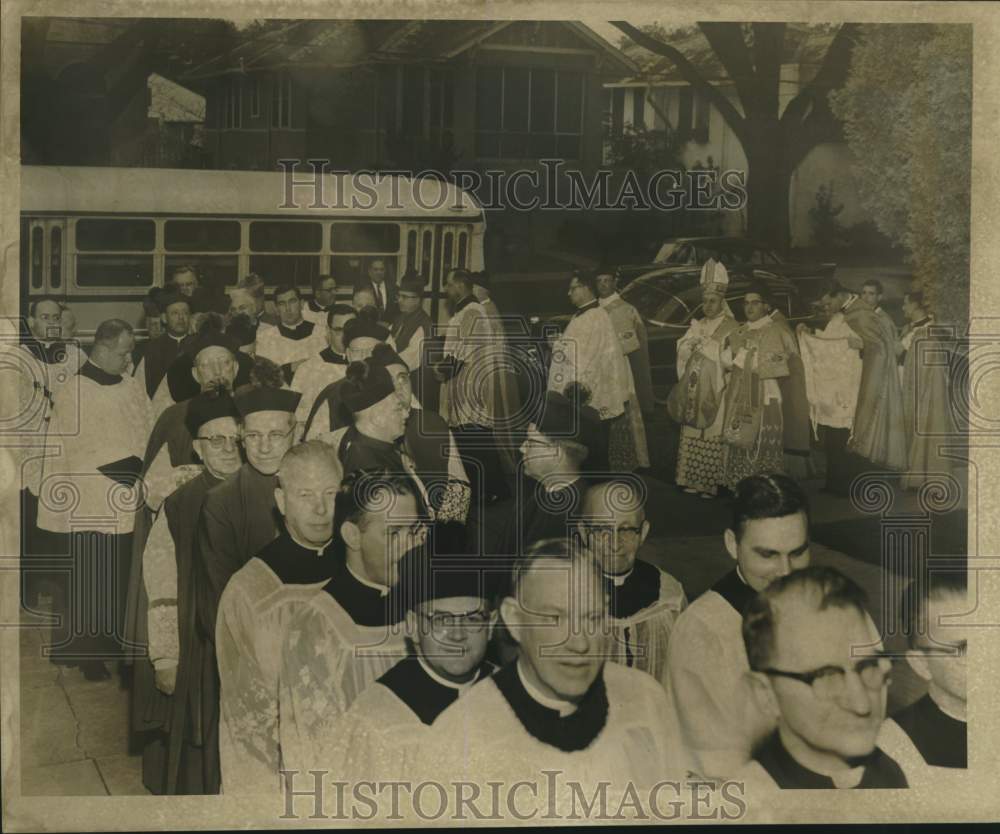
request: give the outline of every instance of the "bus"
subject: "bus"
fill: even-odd
[[[262,276],[269,288],[289,282],[298,285],[307,299],[311,293],[311,280],[318,275],[334,275],[341,300],[349,300],[355,282],[366,275],[371,260],[383,259],[389,275],[397,279],[409,270],[425,279],[425,308],[435,322],[446,318],[442,284],[450,268],[482,269],[485,216],[476,199],[452,184],[435,179],[376,175],[296,172],[292,188],[283,172],[230,171],[96,167],[22,166],[21,171],[21,304],[49,296],[69,304],[77,318],[77,339],[90,341],[99,322],[109,318],[123,318],[145,336],[142,301],[152,287],[162,287],[177,266],[194,265],[203,287],[229,289],[250,272]]]

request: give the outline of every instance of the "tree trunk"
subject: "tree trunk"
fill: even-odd
[[[787,250],[790,240],[789,193],[791,173],[781,139],[781,130],[778,120],[769,120],[764,124],[758,125],[744,144],[748,170],[747,234],[750,239],[776,248],[781,251]]]

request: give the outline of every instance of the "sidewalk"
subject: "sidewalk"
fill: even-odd
[[[21,758],[23,795],[66,796],[148,795],[141,781],[141,757],[128,754],[128,715],[129,693],[120,688],[117,675],[106,681],[96,682],[86,681],[79,669],[54,666],[42,653],[44,626],[23,627],[20,634]]]

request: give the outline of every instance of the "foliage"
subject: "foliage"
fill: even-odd
[[[816,203],[809,211],[809,217],[813,232],[813,243],[822,250],[830,251],[841,247],[844,242],[844,227],[838,219],[844,208],[844,204],[836,204],[834,198],[834,183],[821,184],[817,191],[815,199]]]
[[[642,181],[660,170],[682,170],[684,166],[681,159],[682,143],[673,129],[648,129],[642,125],[634,125],[630,123],[624,125],[621,136],[611,137],[608,141],[607,161],[610,166],[633,171]]]
[[[968,320],[971,160],[971,25],[867,25],[854,52],[849,78],[843,88],[830,96],[832,110],[844,122],[846,137],[856,159],[860,198],[882,232],[905,249],[918,286],[922,288],[940,319],[957,322]]]

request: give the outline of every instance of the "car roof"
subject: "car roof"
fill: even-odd
[[[703,236],[699,237],[684,237],[668,238],[664,240],[664,243],[676,242],[677,243],[687,243],[719,245],[747,245],[762,249],[768,249],[772,248],[762,244],[745,238],[732,236],[724,237],[714,237]]]

